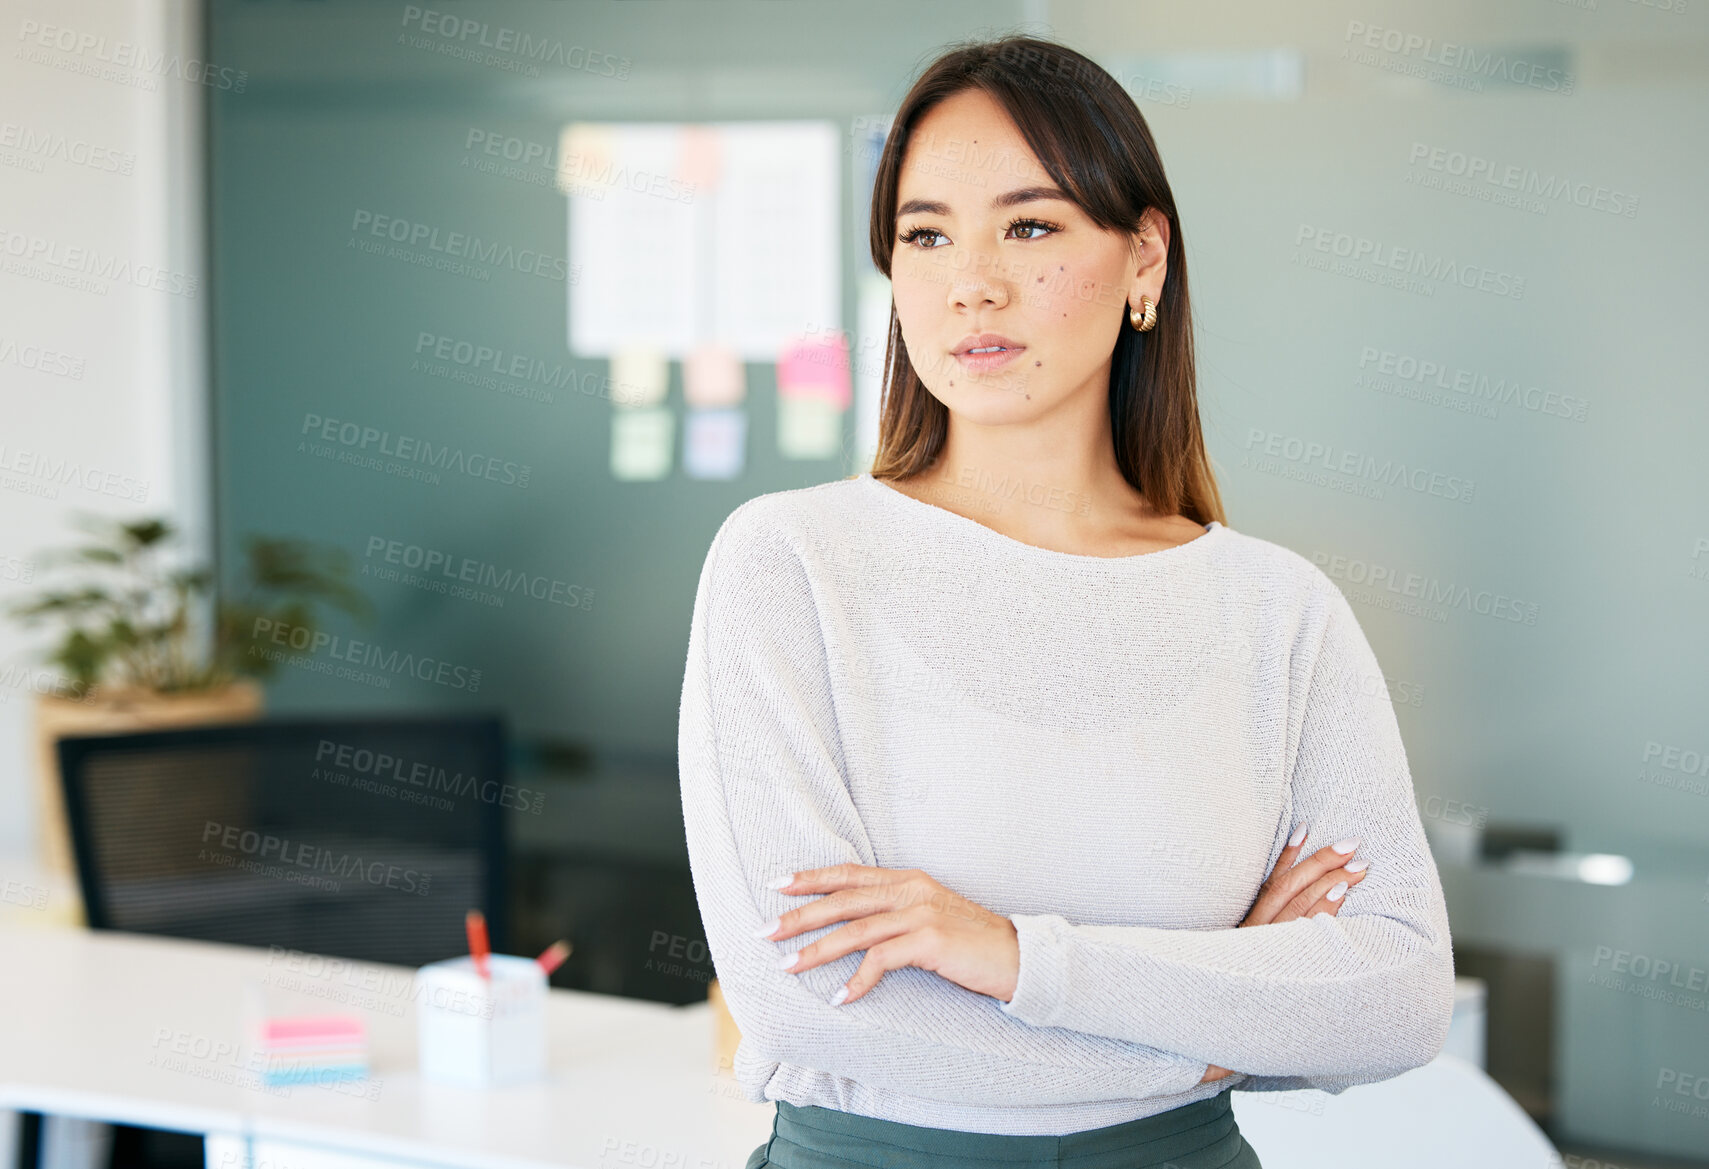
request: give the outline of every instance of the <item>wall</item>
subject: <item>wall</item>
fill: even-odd
[[[52,579],[39,553],[80,539],[71,519],[78,511],[121,518],[170,515],[184,530],[186,552],[207,554],[211,504],[208,490],[202,112],[199,6],[170,0],[137,0],[119,6],[95,0],[7,0],[0,8],[6,60],[0,71],[0,383],[0,602],[34,591]],[[38,661],[48,634],[0,621],[0,809],[0,853],[32,849],[30,712],[33,694],[60,685],[55,672]]]

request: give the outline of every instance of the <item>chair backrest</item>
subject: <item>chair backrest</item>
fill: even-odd
[[[57,750],[88,925],[95,928],[298,950],[365,961],[418,965],[466,953],[465,911],[482,910],[495,951],[507,947],[505,818],[517,795],[507,781],[506,733],[500,716],[304,718],[61,739]]]

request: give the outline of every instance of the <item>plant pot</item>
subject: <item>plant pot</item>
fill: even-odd
[[[50,694],[39,694],[35,705],[37,838],[39,866],[51,875],[75,878],[75,866],[65,808],[57,751],[57,741],[65,737],[251,721],[262,716],[265,691],[251,679],[240,679],[214,690],[167,694],[147,690],[101,691],[93,699],[81,700]]]

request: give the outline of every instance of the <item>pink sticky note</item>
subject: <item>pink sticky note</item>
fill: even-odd
[[[839,332],[795,341],[785,346],[778,360],[778,392],[781,397],[817,397],[832,403],[840,410],[848,407],[852,398],[852,386],[847,338]]]
[[[708,191],[718,183],[722,168],[723,142],[721,134],[714,126],[688,125],[681,132],[677,177],[691,195]]]
[[[263,1023],[261,1031],[263,1041],[270,1044],[292,1044],[313,1042],[360,1041],[365,1037],[365,1025],[359,1016],[302,1016],[270,1019]]]
[[[737,405],[742,402],[745,394],[745,371],[739,355],[730,346],[707,344],[696,348],[687,355],[684,364],[684,399],[687,406],[700,408]]]

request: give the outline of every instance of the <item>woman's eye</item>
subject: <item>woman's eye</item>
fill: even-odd
[[[925,236],[941,236],[942,233],[930,228],[914,228],[903,234],[901,239],[903,243],[911,245],[915,240]],[[928,248],[920,250],[931,250]]]
[[[1032,232],[1036,234],[1011,236],[1022,241],[1029,241],[1043,238],[1060,230],[1056,225],[1033,219],[1016,220],[1008,225],[1007,232],[1012,233],[1017,231]],[[915,227],[899,236],[899,241],[905,245],[913,245],[916,240],[929,237],[947,238],[939,230],[926,227]],[[940,245],[932,245],[920,248],[920,250],[934,250]]]
[[[1013,221],[1010,225],[1010,230],[1020,229],[1025,230],[1039,230],[1044,234],[1022,237],[1028,239],[1038,239],[1043,238],[1047,235],[1055,234],[1063,230],[1060,225],[1035,219],[1021,219]]]

